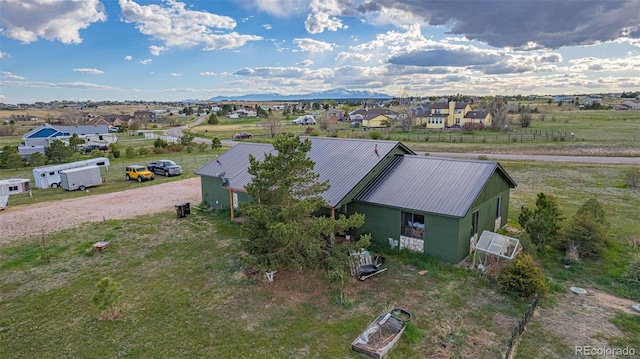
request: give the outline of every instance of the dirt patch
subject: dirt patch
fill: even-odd
[[[630,300],[618,297],[586,287],[587,295],[578,295],[571,292],[558,295],[558,303],[552,308],[538,308],[533,320],[541,322],[545,332],[549,332],[556,336],[571,347],[589,345],[595,347],[608,346],[607,338],[623,336],[623,334],[610,320],[615,317],[616,311],[623,311],[630,314],[639,314],[630,307],[634,302]]]
[[[0,243],[32,237],[44,233],[53,232],[76,227],[83,223],[103,221],[113,219],[127,219],[142,215],[167,211],[175,210],[175,204],[181,202],[189,202],[193,205],[198,205],[201,201],[200,178],[191,178],[180,181],[176,181],[118,192],[95,195],[88,194],[84,197],[18,206],[11,206],[0,212]]]

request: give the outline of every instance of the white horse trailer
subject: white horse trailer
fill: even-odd
[[[4,209],[7,205],[9,195],[30,192],[30,179],[8,179],[6,180],[0,180],[0,209]]]
[[[98,166],[107,168],[110,164],[108,158],[104,157],[97,158],[69,163],[39,167],[33,169],[34,182],[36,187],[41,189],[50,188],[55,188],[61,186],[62,182],[60,175],[60,171],[76,168],[91,166]]]

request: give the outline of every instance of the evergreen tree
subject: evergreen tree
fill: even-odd
[[[42,166],[46,164],[46,159],[43,154],[39,152],[35,152],[30,156],[29,160],[29,164],[31,167],[35,167]]]
[[[20,156],[16,147],[9,146],[5,146],[0,156],[0,164],[2,168],[11,169],[15,169],[20,168],[24,166],[24,161],[21,156]]]
[[[75,151],[72,147],[66,145],[58,139],[55,139],[49,146],[45,151],[45,155],[50,163],[62,163],[67,162],[72,156]]]
[[[343,233],[351,228],[359,228],[364,222],[364,216],[356,214],[348,218],[341,216],[337,218],[319,217],[315,215],[325,203],[321,195],[329,188],[328,182],[319,182],[319,176],[313,171],[315,164],[307,155],[311,147],[311,141],[307,139],[302,141],[296,136],[290,134],[277,136],[273,145],[278,154],[266,154],[262,162],[250,155],[250,166],[248,171],[253,177],[253,181],[244,187],[253,201],[248,203],[243,203],[241,209],[249,216],[243,227],[245,238],[242,245],[247,254],[244,259],[250,265],[262,270],[291,269],[308,269],[317,268],[327,261],[333,253],[338,258],[344,254],[330,250],[331,239],[335,233]],[[339,264],[332,263],[331,268],[339,273],[333,277],[344,278],[344,262],[338,260]],[[363,241],[357,245],[368,246],[369,236],[363,236]]]
[[[544,193],[539,193],[537,197],[535,210],[531,210],[526,207],[522,206],[520,214],[518,218],[519,223],[530,236],[532,242],[540,248],[550,244],[556,239],[560,230],[560,224],[562,220],[561,212],[554,197],[545,195]]]

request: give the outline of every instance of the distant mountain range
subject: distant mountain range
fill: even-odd
[[[380,100],[391,99],[394,97],[386,94],[364,91],[355,91],[338,88],[321,92],[315,92],[306,94],[288,95],[284,95],[276,93],[262,94],[250,94],[239,96],[218,96],[210,98],[206,101],[287,101],[310,100],[328,100],[365,99],[373,99]],[[194,102],[198,100],[185,100],[185,102]]]

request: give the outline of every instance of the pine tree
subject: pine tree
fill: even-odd
[[[341,256],[338,252],[330,250],[331,238],[336,233],[343,233],[351,228],[359,228],[364,222],[364,216],[358,214],[347,217],[332,218],[315,216],[321,208],[326,204],[321,194],[330,188],[327,181],[319,182],[319,175],[313,171],[315,164],[307,155],[311,147],[311,140],[300,141],[298,137],[289,134],[277,136],[273,145],[278,154],[266,154],[262,162],[250,155],[250,166],[248,171],[253,177],[253,181],[244,187],[253,201],[245,204],[240,208],[249,216],[242,229],[246,239],[242,244],[247,254],[245,260],[248,264],[261,270],[292,269],[311,269],[320,267],[332,253]],[[363,241],[358,244],[364,247],[368,246],[368,236],[364,236]],[[335,264],[331,267],[342,270],[345,266]]]

